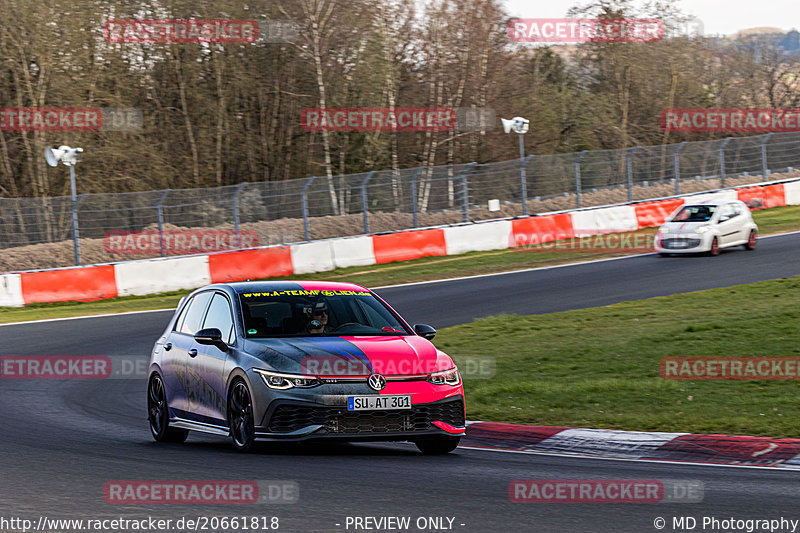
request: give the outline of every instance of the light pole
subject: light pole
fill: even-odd
[[[79,154],[83,152],[83,148],[72,148],[63,145],[56,149],[46,145],[44,152],[45,158],[49,166],[56,168],[59,162],[69,167],[70,175],[71,199],[72,206],[71,211],[75,263],[78,267],[81,263],[78,222],[77,213],[77,202],[76,185],[74,165],[81,160]]]
[[[524,153],[524,146],[523,135],[529,130],[529,120],[522,117],[515,117],[512,119],[501,119],[505,133],[509,134],[512,130],[518,134],[519,142],[520,164],[520,178],[521,192],[523,212],[523,216],[528,216],[527,195],[527,185],[525,167],[527,162]]]

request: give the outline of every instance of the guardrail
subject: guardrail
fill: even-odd
[[[183,289],[191,289],[211,283],[296,275],[347,267],[372,265],[427,257],[460,254],[465,252],[511,248],[561,239],[571,231],[617,232],[630,231],[662,224],[668,215],[686,202],[715,198],[739,199],[766,208],[800,203],[800,179],[721,190],[715,192],[547,214],[376,235],[330,239],[291,245],[173,258],[161,258],[91,266],[0,275],[0,306],[22,306],[28,303],[104,299],[130,295],[143,295]]]
[[[70,246],[68,255],[59,248],[46,248],[48,264],[33,267],[71,265],[73,243],[88,249],[84,260],[93,263],[169,254],[165,247],[136,256],[118,257],[103,251],[102,240],[111,232],[156,232],[160,235],[178,228],[227,230],[239,236],[244,230],[257,233],[259,245],[280,244],[340,236],[377,233],[430,226],[624,202],[766,180],[773,172],[791,172],[800,167],[800,133],[784,133],[632,148],[530,156],[524,159],[482,164],[472,163],[371,172],[330,177],[319,176],[281,181],[248,183],[212,188],[79,195],[74,204],[69,197],[0,198],[0,248],[7,250],[45,244]],[[8,259],[0,264],[0,269],[12,270],[33,268],[12,254],[4,254]],[[71,214],[77,217],[81,240],[72,235]],[[488,211],[487,201],[500,199],[500,211]]]

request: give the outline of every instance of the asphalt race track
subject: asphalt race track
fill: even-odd
[[[0,380],[0,517],[48,518],[167,518],[207,516],[279,516],[281,531],[344,531],[347,516],[412,516],[454,516],[453,530],[466,532],[599,531],[627,532],[653,531],[656,517],[667,518],[666,531],[672,531],[673,516],[693,516],[700,524],[703,517],[755,519],[799,519],[800,471],[605,460],[463,449],[444,457],[423,457],[407,444],[311,445],[259,445],[255,454],[239,455],[230,450],[226,439],[195,434],[183,445],[154,444],[147,428],[144,380],[103,380],[67,381]],[[652,255],[569,267],[382,289],[377,291],[411,321],[445,327],[496,313],[544,313],[796,275],[800,273],[800,234],[760,240],[757,252],[732,251],[717,257],[662,258]],[[139,355],[146,361],[151,344],[165,325],[169,312],[152,312],[117,316],[0,326],[0,355]],[[511,480],[528,478],[586,478],[700,480],[706,485],[703,504],[517,504],[509,502],[508,487]],[[300,502],[289,505],[110,505],[103,500],[103,485],[110,480],[281,480],[299,483]]]

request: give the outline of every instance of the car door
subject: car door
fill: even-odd
[[[189,408],[195,419],[206,423],[224,426],[226,414],[226,364],[229,351],[216,346],[196,344],[197,355],[188,362],[187,377],[191,386],[187,393],[187,401]],[[221,292],[215,292],[212,297],[200,329],[216,328],[221,332],[223,341],[230,346],[236,343],[236,336],[231,304],[227,296]]]
[[[172,330],[165,340],[162,370],[165,380],[168,404],[178,417],[191,419],[187,393],[190,387],[187,372],[187,365],[190,359],[190,352],[197,349],[194,339],[194,333],[199,330],[212,296],[213,291],[206,291],[195,295],[186,304]]]
[[[718,223],[719,240],[720,246],[725,246],[740,239],[741,228],[740,223],[743,217],[737,215],[734,204],[724,204],[721,209],[719,214]]]

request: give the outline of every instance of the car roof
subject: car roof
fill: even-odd
[[[357,284],[346,282],[312,281],[295,280],[285,280],[281,281],[256,281],[234,282],[224,284],[237,293],[250,292],[265,292],[295,290],[313,290],[324,291],[328,290],[345,291],[362,291],[369,290]]]
[[[744,203],[738,200],[728,199],[711,199],[702,201],[694,202],[686,202],[683,207],[698,206],[719,206],[724,204],[733,203]]]

